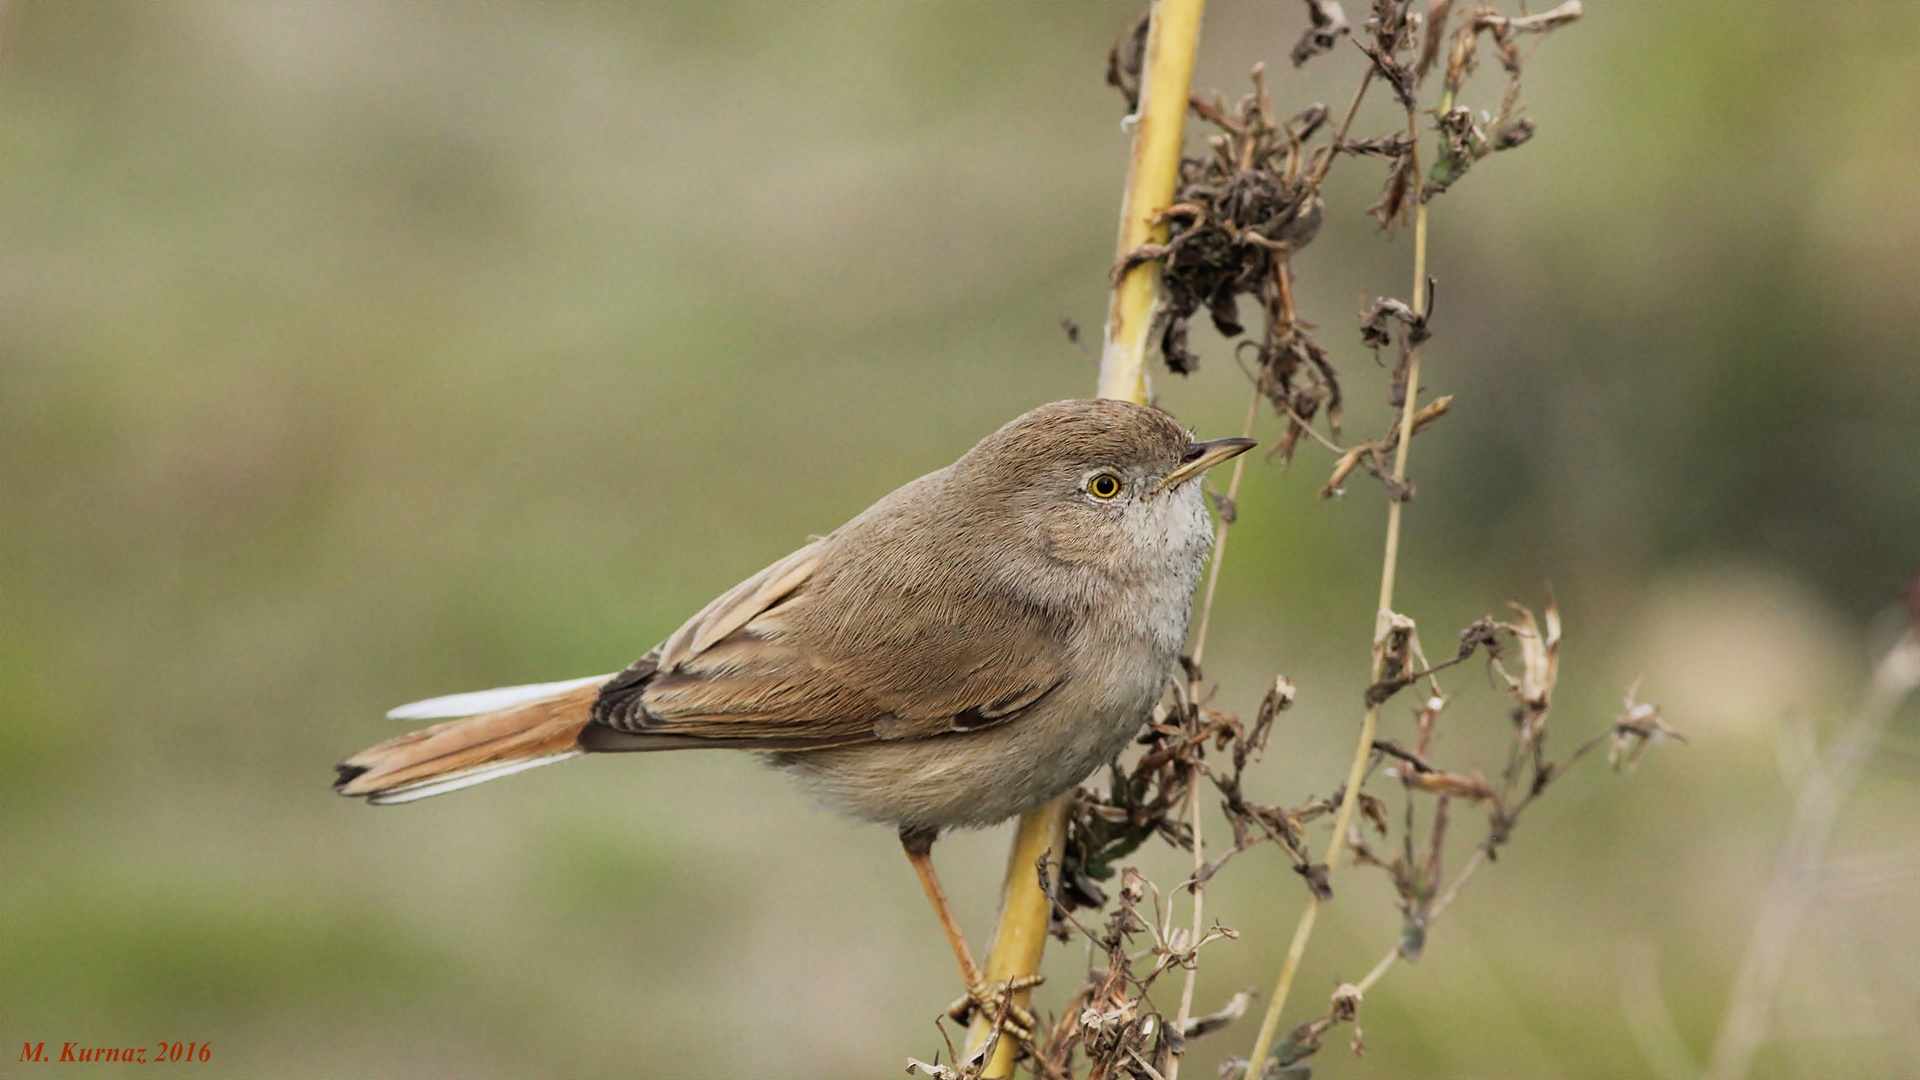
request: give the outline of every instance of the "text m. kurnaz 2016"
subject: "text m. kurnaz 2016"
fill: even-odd
[[[159,1063],[205,1063],[211,1060],[211,1044],[199,1042],[162,1041],[150,1045],[125,1046],[101,1046],[81,1041],[67,1041],[60,1044],[57,1051],[49,1052],[46,1042],[24,1042],[17,1061],[24,1063],[127,1063],[136,1064]]]

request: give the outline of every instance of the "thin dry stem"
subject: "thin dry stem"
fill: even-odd
[[[1193,782],[1189,787],[1189,822],[1192,833],[1194,876],[1190,889],[1192,899],[1189,943],[1199,943],[1204,929],[1204,903],[1205,883],[1201,879],[1205,866],[1204,847],[1201,824],[1201,785]],[[1188,966],[1185,975],[1174,1030],[1184,1032],[1192,1016],[1192,1005],[1196,987],[1198,962]],[[1164,1080],[1178,1080],[1183,1055],[1176,1053],[1170,1058]]]
[[[1249,1076],[1257,1078],[1263,1070],[1289,994],[1317,918],[1320,900],[1310,894],[1301,914],[1248,1061]],[[1377,703],[1367,708],[1340,805],[1334,817],[1326,862],[1329,872],[1339,864],[1378,726],[1380,707]],[[1397,568],[1403,500],[1390,498],[1373,652],[1372,681],[1377,682],[1384,672],[1385,656],[1382,646],[1391,615]],[[1395,485],[1404,484],[1418,401],[1420,350],[1418,342],[1410,342],[1400,421],[1400,433],[1392,476]],[[1416,205],[1413,307],[1416,318],[1426,315],[1428,202],[1422,200]],[[1409,110],[1409,134],[1417,139],[1416,118]],[[1451,107],[1450,92],[1441,98],[1441,111]],[[1420,174],[1416,141],[1414,174]]]
[[[1824,878],[1820,870],[1841,810],[1886,727],[1905,700],[1920,688],[1920,628],[1910,628],[1876,665],[1868,698],[1849,722],[1823,764],[1804,784],[1797,799],[1772,881],[1737,974],[1706,1075],[1713,1080],[1739,1080],[1747,1075],[1769,1025],[1770,1013],[1795,935]]]
[[[1438,920],[1457,897],[1462,887],[1487,862],[1487,849],[1483,846],[1475,848],[1466,865],[1462,867],[1446,889],[1435,901],[1427,915],[1427,922],[1429,926]],[[1355,985],[1364,994],[1402,957],[1401,949],[1397,946],[1385,954],[1379,962]]]
[[[1212,611],[1228,536],[1235,517],[1232,508],[1237,508],[1237,500],[1247,456],[1242,454],[1235,460],[1224,504],[1230,509],[1221,516],[1210,561],[1209,572],[1193,647],[1190,656],[1197,669],[1203,658]],[[1243,437],[1251,437],[1254,427],[1262,394],[1256,385],[1243,427]]]
[[[1246,462],[1246,455],[1236,459],[1225,499],[1226,511],[1221,516],[1210,561],[1209,574],[1191,656],[1194,671],[1200,671],[1214,600]],[[1190,783],[1188,819],[1192,834],[1194,874],[1191,886],[1191,941],[1198,942],[1204,929],[1205,854],[1201,823],[1200,783]],[[1197,978],[1197,964],[1186,969],[1175,1030],[1184,1031],[1190,1019]],[[1250,437],[1254,428],[1262,395],[1256,385],[1243,426],[1243,437]],[[1167,1064],[1166,1080],[1177,1080],[1182,1056],[1176,1053]],[[1188,697],[1197,699],[1197,685],[1190,685]]]
[[[1318,190],[1324,180],[1334,158],[1343,144],[1355,118],[1362,100],[1370,87],[1376,70],[1369,65],[1338,128],[1330,141],[1316,161],[1310,184],[1313,189]]]

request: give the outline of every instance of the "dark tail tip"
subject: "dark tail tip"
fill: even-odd
[[[348,784],[368,771],[368,767],[348,764],[340,764],[335,766],[336,776],[332,786],[334,791],[339,792]]]

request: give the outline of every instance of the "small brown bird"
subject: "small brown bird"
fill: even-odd
[[[1150,714],[1177,662],[1213,529],[1197,481],[1206,470],[1256,445],[1240,437],[1197,443],[1165,412],[1103,398],[1059,402],[1033,409],[991,434],[953,464],[906,484],[824,538],[815,540],[724,594],[625,671],[609,676],[452,695],[394,709],[393,719],[445,721],[358,752],[339,766],[334,790],[378,805],[407,802],[589,753],[724,747],[762,752],[830,807],[860,818],[895,825],[949,938],[972,997],[986,991],[933,873],[930,845],[943,828],[992,825],[1049,801],[1119,755]]]

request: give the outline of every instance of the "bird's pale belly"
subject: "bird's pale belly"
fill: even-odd
[[[898,743],[879,743],[771,756],[774,764],[790,770],[803,787],[833,810],[868,820],[918,829],[988,826],[1025,812],[1066,791],[1106,763],[1119,756],[1149,716],[1166,683],[1173,662],[1153,656],[1128,667],[1133,678],[1097,689],[1097,698],[1066,684],[1013,722],[984,730]]]

